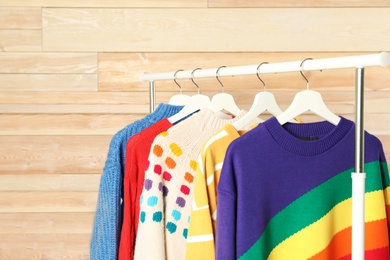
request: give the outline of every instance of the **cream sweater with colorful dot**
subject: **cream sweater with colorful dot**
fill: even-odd
[[[231,124],[244,115],[244,111],[234,119],[222,119],[218,117],[209,109],[204,109],[185,120],[173,126],[169,130],[158,135],[153,142],[149,156],[143,191],[140,200],[140,218],[135,250],[135,260],[160,260],[164,259],[175,260],[183,260],[185,256],[189,221],[193,198],[193,188],[199,152],[204,142],[226,124]]]

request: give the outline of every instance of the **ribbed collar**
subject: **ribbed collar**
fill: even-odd
[[[240,118],[245,115],[246,111],[242,110],[241,113],[232,119],[225,119],[218,117],[211,109],[205,108],[195,113],[186,119],[179,123],[171,127],[168,131],[170,135],[173,134],[176,141],[184,145],[188,145],[194,143],[199,137],[203,138],[203,136],[209,137],[211,135],[215,133],[227,124],[232,124]]]
[[[145,120],[146,120],[150,122],[150,124],[153,124],[159,121],[163,118],[165,117],[169,117],[179,112],[183,107],[184,106],[178,106],[174,105],[166,104],[161,103],[152,113],[145,116]]]
[[[275,117],[273,117],[263,123],[263,125],[267,128],[269,133],[278,144],[286,150],[292,153],[303,156],[314,156],[325,152],[332,148],[339,142],[353,129],[354,123],[346,118],[342,117],[339,123],[335,126],[329,122],[325,121],[310,123],[287,123],[282,126]],[[299,138],[300,137],[317,137],[317,140],[306,141]]]
[[[246,111],[241,109],[241,113],[234,118],[229,119],[225,119],[218,116],[211,110],[207,108],[201,110],[197,113],[192,116],[194,121],[196,122],[197,126],[203,129],[206,128],[216,131],[220,129],[227,124],[232,124],[245,115]],[[194,127],[193,122],[189,123]]]

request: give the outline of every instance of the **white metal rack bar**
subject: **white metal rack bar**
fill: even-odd
[[[341,57],[309,60],[305,61],[304,68],[305,71],[334,69],[351,68],[356,68],[356,89],[355,112],[355,170],[352,174],[352,260],[364,260],[364,210],[365,182],[364,161],[364,68],[374,66],[388,66],[390,62],[390,55],[386,52],[373,54]],[[218,68],[211,68],[198,70],[192,75],[192,70],[178,72],[174,77],[175,72],[148,74],[144,74],[139,77],[143,81],[149,81],[150,93],[150,112],[154,111],[155,103],[155,81],[179,79],[204,78],[215,77]],[[299,72],[301,69],[301,61],[291,61],[293,62],[270,63],[262,65],[261,70],[261,74],[289,72]],[[228,76],[251,75],[257,73],[258,64],[254,65],[226,67],[219,71],[219,77]]]

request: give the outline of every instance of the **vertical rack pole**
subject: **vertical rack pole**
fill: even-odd
[[[150,113],[152,113],[155,109],[155,84],[153,80],[150,80],[149,83],[149,97]]]
[[[364,172],[364,68],[356,68],[356,85],[355,118],[355,170],[352,174],[352,260],[364,260],[364,253],[365,249],[364,245],[365,237],[365,218],[364,214],[365,202],[365,181],[366,175]]]

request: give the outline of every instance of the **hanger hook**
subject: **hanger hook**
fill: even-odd
[[[216,78],[220,84],[222,88],[222,94],[224,91],[224,86],[220,80],[219,77],[219,71],[222,67],[223,68],[227,66],[220,66],[216,71]]]
[[[303,60],[300,65],[300,73],[305,80],[306,82],[307,91],[309,88],[309,82],[308,80],[303,73],[303,66],[304,62],[308,60],[312,60],[312,58],[307,58]]]
[[[268,62],[263,62],[259,64],[256,70],[256,74],[258,78],[262,83],[264,88],[264,91],[266,91],[266,85],[262,79],[261,79],[259,75],[260,71],[260,67],[264,64],[268,64]]]
[[[193,78],[194,77],[194,73],[196,70],[200,70],[202,68],[198,68],[194,69],[191,73],[191,80],[195,86],[196,86],[198,90],[198,94],[200,94],[200,88],[199,87],[195,82]]]
[[[177,70],[174,74],[174,80],[175,84],[179,87],[180,93],[181,95],[182,93],[182,88],[178,83],[176,80],[177,79],[176,74],[181,71],[182,71],[184,70],[181,69]]]

